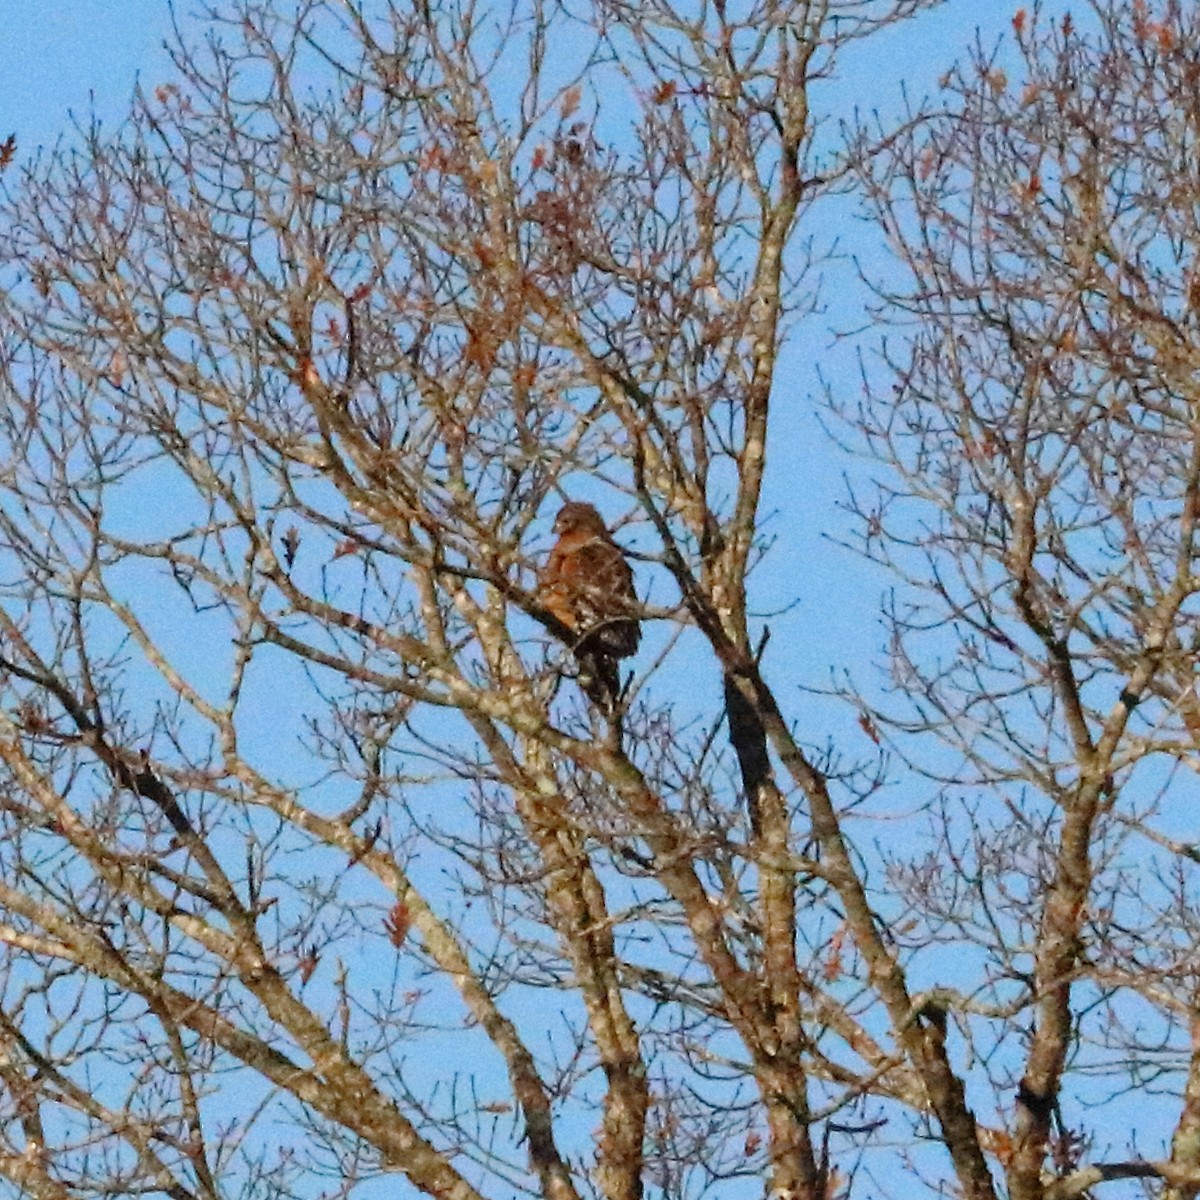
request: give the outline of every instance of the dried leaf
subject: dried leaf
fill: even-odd
[[[881,745],[881,740],[877,728],[868,714],[864,713],[858,717],[858,724],[874,744]]]
[[[507,1113],[512,1111],[512,1104],[501,1101],[496,1101],[483,1104],[479,1106],[479,1110],[483,1112],[499,1114]]]
[[[1014,1149],[1010,1135],[1005,1130],[996,1130],[980,1127],[980,1142],[983,1149],[996,1157],[1002,1167],[1007,1167],[1012,1159]]]
[[[1024,29],[1026,20],[1026,11],[1023,7],[1017,10],[1012,19],[1012,25],[1016,34],[1020,36]]]
[[[675,96],[677,92],[677,83],[673,80],[666,80],[653,90],[652,97],[653,102],[657,105],[662,105],[670,102]]]
[[[448,163],[448,158],[444,150],[439,146],[435,144],[429,147],[423,152],[419,164],[422,170],[437,171],[444,171]]]
[[[981,439],[977,441],[971,437],[964,440],[964,454],[968,461],[986,460],[994,457],[998,449],[996,442],[990,435],[986,435]]]
[[[0,170],[6,168],[13,160],[16,148],[16,140],[15,133],[8,136],[3,142],[0,142]]]
[[[406,939],[411,926],[411,915],[407,906],[402,902],[397,901],[384,921],[384,927],[392,944],[398,949],[402,948]]]
[[[498,347],[496,333],[486,325],[480,329],[467,322],[467,340],[463,350],[463,357],[466,362],[489,371],[494,363]]]
[[[837,930],[830,940],[828,948],[829,952],[822,969],[823,978],[828,982],[833,982],[841,978],[844,973],[842,950],[845,938],[845,930],[844,926]]]
[[[576,84],[565,91],[562,98],[560,110],[561,119],[565,121],[578,110],[582,94],[582,85]]]
[[[19,713],[22,726],[29,733],[39,733],[48,731],[52,726],[39,705],[32,701],[26,700],[21,703]]]
[[[305,956],[298,965],[298,973],[302,984],[307,984],[315,970],[319,962],[319,957],[314,946],[308,950]]]

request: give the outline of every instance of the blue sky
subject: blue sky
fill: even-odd
[[[171,31],[170,5],[164,0],[4,0],[4,34],[0,41],[0,138],[15,130],[21,152],[52,143],[69,129],[71,114],[85,119],[92,108],[106,123],[119,121],[137,77],[152,84],[169,74],[170,66],[161,44]],[[853,54],[857,69],[838,90],[855,95],[862,107],[893,107],[900,78],[923,85],[937,76],[951,58],[972,40],[978,27],[990,38],[1005,30],[1018,4],[996,3],[991,0],[950,0],[941,8],[875,48],[866,44]],[[189,0],[179,7],[183,23],[188,22]]]
[[[50,145],[69,130],[71,114],[85,121],[92,107],[107,123],[120,120],[139,72],[145,80],[167,71],[169,65],[161,46],[171,27],[170,10],[164,0],[124,0],[116,5],[106,0],[54,0],[49,4],[31,0],[10,0],[5,5],[4,33],[0,44],[0,137],[15,131],[22,154],[39,145]]]

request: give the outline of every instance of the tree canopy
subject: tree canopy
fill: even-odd
[[[1073,16],[1017,7],[1005,42],[979,46],[906,112],[839,126],[821,91],[865,45],[929,16],[940,0],[420,1],[230,0],[179,35],[171,78],[139,90],[127,122],[0,169],[0,1177],[37,1200],[143,1194],[181,1200],[371,1196],[825,1200],[950,1195],[976,1200],[1200,1195],[1200,933],[1196,823],[1200,316],[1200,13],[1192,3],[1095,0]],[[824,531],[883,601],[861,644],[820,648],[834,681],[803,674],[765,595],[813,567],[773,545],[765,489],[798,473],[787,410],[807,403],[785,365],[797,331],[825,327],[823,274],[856,264],[871,297],[854,336],[862,385],[812,395],[849,479],[843,515]],[[556,512],[594,504],[620,551],[604,550],[622,641],[597,688],[567,594],[545,580]],[[883,238],[890,260],[857,252]]]

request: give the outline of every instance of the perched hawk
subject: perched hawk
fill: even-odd
[[[539,576],[540,598],[545,608],[577,637],[570,646],[580,667],[579,684],[589,698],[611,716],[620,697],[619,660],[635,653],[640,640],[640,627],[634,614],[637,606],[632,570],[595,507],[584,502],[567,502],[558,513],[553,530],[560,536]]]

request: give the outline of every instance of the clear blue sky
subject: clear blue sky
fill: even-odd
[[[170,68],[161,46],[171,27],[169,6],[162,0],[5,0],[3,33],[0,48],[0,138],[16,132],[20,152],[26,153],[38,145],[50,145],[69,128],[71,112],[85,121],[93,105],[106,124],[120,120],[138,73],[150,81]]]

